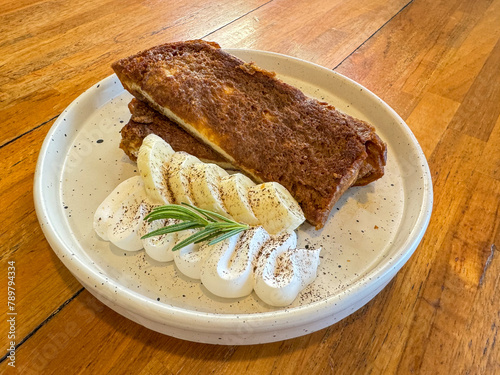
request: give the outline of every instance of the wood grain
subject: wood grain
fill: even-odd
[[[334,68],[350,55],[353,51],[386,23],[407,4],[408,0],[401,0],[389,2],[376,1],[357,1],[349,2],[338,0],[325,2],[320,0],[300,0],[292,2],[285,0],[275,0],[265,6],[255,10],[250,16],[244,17],[209,35],[208,38],[219,41],[224,47],[239,48],[247,48],[277,52],[289,55],[319,64],[326,67]]]
[[[500,82],[500,40],[495,46],[479,73],[476,77],[466,94],[460,106],[450,124],[450,128],[454,129],[482,140],[487,141],[500,114],[500,85],[491,84],[496,82]]]
[[[48,2],[37,2],[0,15],[0,33],[6,36],[0,44],[0,54],[4,57],[0,69],[0,98],[2,105],[0,112],[4,128],[0,140],[1,145],[59,114],[72,100],[90,86],[113,73],[109,65],[117,59],[159,43],[181,39],[201,38],[261,5],[265,4],[266,0],[244,1],[221,1],[216,4],[180,2],[164,4],[160,1],[143,2],[139,1],[119,2],[115,0],[101,1],[69,1],[57,0]],[[35,102],[37,111],[31,110]],[[155,17],[151,17],[153,8]]]
[[[7,261],[15,259],[17,266],[17,306],[19,313],[16,356],[17,374],[51,374],[70,373],[155,374],[241,373],[256,374],[500,374],[500,351],[497,344],[500,321],[500,72],[500,0],[400,1],[363,0],[353,1],[286,0],[238,1],[163,1],[71,0],[0,2],[0,51],[2,58],[0,65],[0,197],[3,224],[0,230],[0,263],[5,273]],[[427,232],[412,257],[388,286],[363,308],[333,326],[305,336],[276,343],[248,346],[218,346],[193,343],[158,334],[130,321],[100,303],[76,281],[50,249],[37,222],[32,198],[35,163],[46,132],[63,109],[82,91],[111,73],[110,62],[163,41],[201,37],[219,42],[223,47],[263,49],[288,54],[329,67],[363,84],[391,105],[408,123],[428,159],[434,186],[433,214]],[[7,349],[7,324],[0,324],[0,348]],[[8,371],[8,361],[3,357],[0,366],[1,373]],[[0,283],[0,295],[6,295],[6,283]]]
[[[2,217],[2,225],[0,229],[0,268],[6,273],[8,262],[13,260],[16,264],[16,307],[18,311],[30,311],[30,314],[19,315],[18,319],[17,332],[18,337],[23,338],[27,336],[61,305],[75,294],[81,287],[55,255],[46,241],[41,239],[43,235],[36,216],[33,199],[33,177],[38,153],[45,135],[54,121],[50,121],[34,130],[22,138],[22,141],[14,142],[0,148],[0,159],[2,163],[0,167],[0,200],[2,204],[2,209],[8,213]],[[7,337],[9,326],[2,324],[0,328],[0,337]],[[0,283],[0,295],[7,295],[7,283]],[[9,341],[1,340],[0,346],[4,353]],[[2,320],[6,321],[7,317],[2,309]],[[24,153],[16,152],[19,147],[23,147]]]

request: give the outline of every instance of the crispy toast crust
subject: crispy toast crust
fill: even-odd
[[[162,45],[114,63],[113,68],[126,89],[139,99],[146,101],[156,109],[176,122],[193,135],[221,154],[233,164],[253,177],[257,181],[277,181],[286,187],[300,204],[308,221],[317,228],[321,228],[327,220],[330,211],[337,200],[359,177],[367,183],[382,173],[385,162],[385,144],[378,139],[370,125],[338,111],[332,106],[307,97],[299,90],[275,78],[275,74],[243,62],[220,49],[218,45],[201,41],[190,41]],[[370,147],[380,155],[373,158],[373,163],[367,163]]]

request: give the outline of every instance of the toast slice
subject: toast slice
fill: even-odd
[[[386,147],[369,124],[338,111],[331,105],[306,96],[299,90],[277,79],[274,73],[263,70],[253,64],[244,62],[220,49],[216,43],[195,40],[161,45],[116,62],[112,66],[125,88],[140,100],[144,101],[182,127],[257,181],[276,181],[286,187],[300,204],[308,221],[318,229],[324,225],[334,204],[347,189],[355,183],[365,184],[381,177],[386,158]]]

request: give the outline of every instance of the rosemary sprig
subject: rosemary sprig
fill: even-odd
[[[156,207],[144,218],[149,222],[162,219],[173,219],[180,220],[181,222],[154,230],[143,236],[142,239],[151,237],[185,230],[203,228],[175,245],[172,249],[174,251],[178,250],[190,244],[209,241],[208,244],[212,245],[231,237],[245,230],[250,229],[248,225],[239,223],[214,212],[198,208],[189,204],[183,203],[180,205],[172,204]]]

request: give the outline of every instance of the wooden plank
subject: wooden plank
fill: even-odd
[[[218,361],[222,367],[230,347],[198,344],[176,339],[145,329],[141,326],[131,322],[104,306],[86,291],[84,291],[51,320],[38,331],[36,335],[18,349],[16,362],[19,363],[19,372],[25,374],[56,374],[65,370],[74,373],[84,372],[91,373],[146,373],[153,357],[166,368],[168,373],[177,373],[181,370],[188,370],[187,364],[197,363],[198,370],[207,369],[207,364],[202,363],[202,358],[216,367]],[[0,365],[0,371],[6,368],[5,362]]]
[[[460,105],[459,103],[444,97],[428,92],[426,92],[408,117],[406,122],[411,129],[418,140],[421,148],[428,159],[439,142]]]
[[[49,245],[44,239],[34,211],[33,192],[33,177],[38,153],[45,135],[53,122],[53,120],[8,145],[0,148],[0,176],[0,199],[4,213],[0,230],[0,264],[2,270],[7,270],[7,262],[14,261],[16,269],[16,299],[15,303],[17,312],[16,339],[18,343],[38,326],[54,311],[81,288],[79,284],[55,255]],[[6,337],[9,327],[3,323],[0,327],[0,337]],[[1,295],[7,295],[7,283],[0,283],[0,290]],[[2,350],[8,347],[8,341],[4,339],[1,343]]]
[[[468,46],[460,50],[461,45],[474,43],[469,37],[480,38],[487,26],[500,23],[500,12],[496,11],[499,1],[479,1],[464,10],[464,1],[455,0],[446,2],[415,1],[410,4],[373,38],[366,43],[336,70],[350,77],[372,90],[398,112],[404,119],[408,117],[426,91],[433,87],[432,92],[437,93],[435,83],[438,79],[456,71],[456,66],[450,63],[456,55],[457,49],[461,51],[460,56],[467,56],[467,63],[472,56],[464,53]],[[481,56],[488,56],[498,39],[496,30],[492,37],[475,44],[476,48],[475,53]],[[477,75],[482,65],[476,63],[468,74]],[[448,97],[460,103],[462,98]]]
[[[471,182],[470,190],[464,204],[465,209],[456,213],[454,220],[457,224],[449,228],[446,241],[437,253],[436,264],[429,276],[429,280],[422,292],[417,312],[428,321],[425,335],[420,335],[414,330],[411,337],[427,338],[409,346],[403,358],[401,368],[410,368],[415,371],[423,370],[427,372],[431,369],[436,373],[493,373],[500,368],[500,358],[494,346],[500,321],[498,302],[500,297],[498,287],[500,283],[500,261],[494,245],[500,240],[499,219],[495,215],[500,208],[500,182],[477,174]],[[417,331],[420,322],[416,322]],[[409,362],[415,365],[410,367]]]
[[[0,9],[2,9],[2,15],[6,15],[11,12],[19,11],[21,9],[30,9],[34,4],[33,0],[21,0],[14,2],[13,2],[9,0],[1,0],[0,3]],[[43,1],[37,1],[37,5],[39,3],[45,3],[49,2],[45,0]]]
[[[500,180],[500,150],[499,152],[500,144],[500,115],[496,122],[495,126],[490,134],[481,158],[480,162],[478,163],[477,170],[488,175],[493,178]]]
[[[117,59],[159,43],[180,39],[200,38],[266,3],[266,0],[242,1],[220,1],[216,5],[203,2],[187,4],[157,1],[146,6],[142,1],[125,2],[110,0],[106,2],[81,2],[70,3],[59,0],[51,3],[51,7],[45,7],[43,3],[34,3],[32,11],[33,19],[25,24],[26,10],[22,9],[0,16],[4,40],[0,46],[0,54],[5,57],[0,69],[0,98],[2,105],[0,112],[4,127],[0,140],[1,145],[53,117],[58,114],[91,83],[95,83],[113,73],[109,65]],[[37,112],[31,109],[36,102]],[[20,24],[24,27],[9,27]],[[78,6],[76,12],[71,5]],[[119,7],[120,17],[116,16]]]
[[[500,37],[500,30],[497,26],[499,21],[500,7],[500,2],[494,1],[468,2],[464,1],[460,3],[457,9],[450,18],[463,25],[463,31],[456,38],[453,44],[446,53],[435,74],[429,91],[458,102],[462,101]],[[483,9],[487,5],[487,9],[478,18],[477,9]]]
[[[67,370],[77,373],[84,371],[92,373],[146,373],[152,365],[151,360],[155,362],[155,368],[163,369],[167,373],[192,373],[217,372],[223,374],[229,374],[238,372],[259,374],[272,372],[279,368],[279,373],[292,373],[296,371],[308,373],[307,369],[327,370],[329,366],[323,368],[325,360],[317,361],[330,347],[338,345],[337,336],[328,329],[303,337],[276,343],[248,346],[222,346],[198,344],[162,335],[144,328],[125,319],[95,300],[88,292],[84,291],[38,331],[36,335],[18,349],[16,355],[16,361],[21,364],[19,369],[24,374],[40,373],[49,374]],[[355,319],[350,319],[338,327],[346,327],[347,322],[354,323]],[[0,365],[0,370],[5,369],[5,362]]]
[[[329,68],[334,68],[348,56],[360,45],[380,28],[407,4],[409,0],[402,0],[387,2],[376,0],[359,0],[346,2],[342,0],[329,1],[313,0],[300,0],[291,2],[286,0],[275,0],[263,7],[258,9],[247,17],[242,18],[207,36],[208,39],[220,42],[223,47],[232,48],[247,48],[278,52],[316,63]]]
[[[450,125],[450,127],[485,141],[487,141],[498,117],[500,113],[500,38],[465,96]]]

